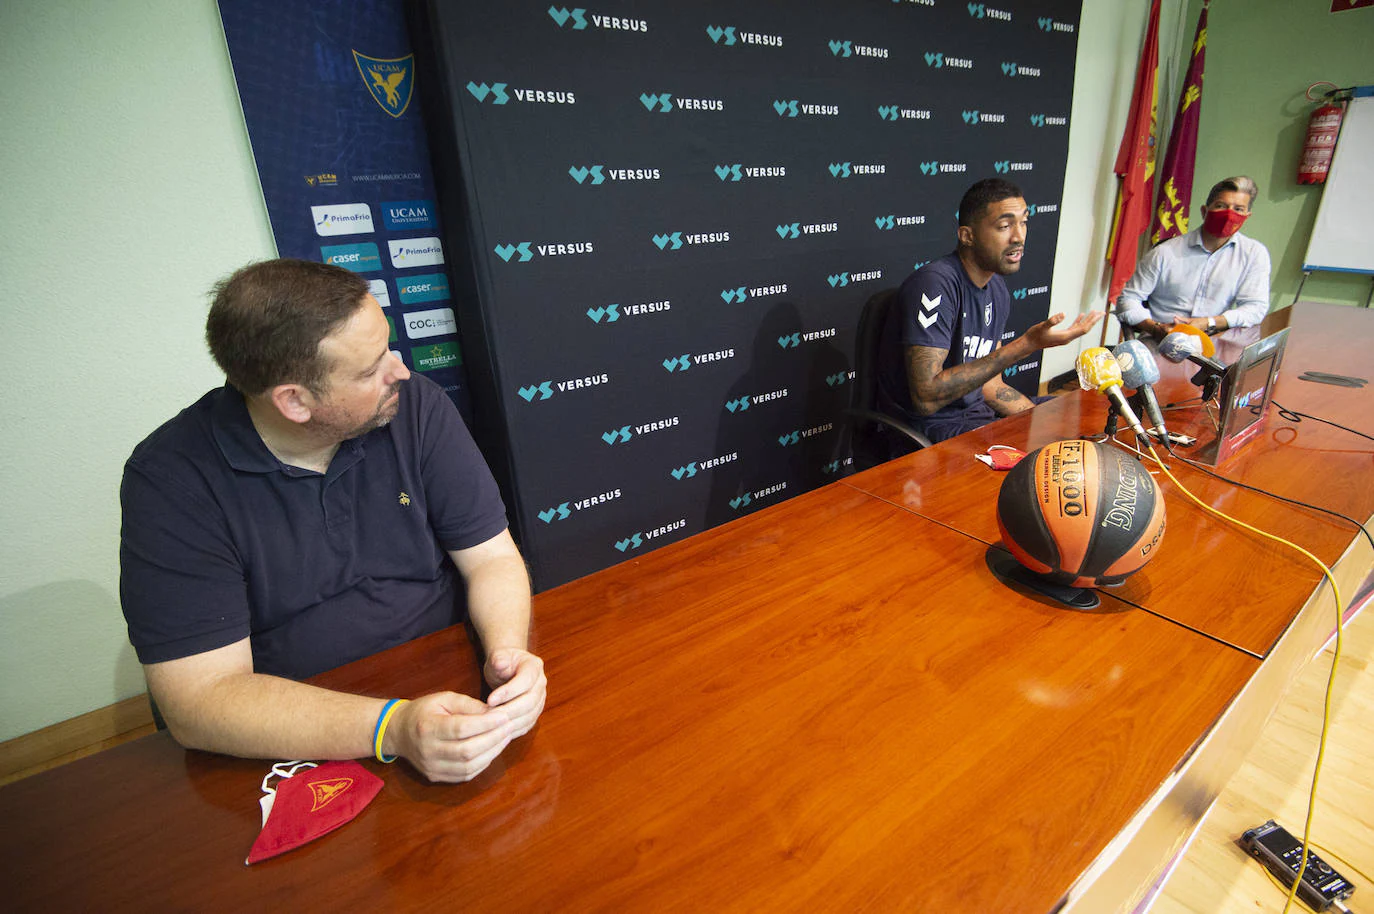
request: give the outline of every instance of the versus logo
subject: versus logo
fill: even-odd
[[[325,246],[320,247],[323,262],[329,264],[346,268],[354,272],[370,272],[381,268],[380,254],[377,245],[369,242],[357,244]]]
[[[1054,126],[1067,126],[1067,117],[1054,117],[1041,114],[1033,114],[1029,116],[1030,123],[1035,127]]]
[[[388,241],[391,262],[393,267],[399,269],[418,266],[439,265],[445,263],[441,245],[437,237],[418,238]]]
[[[702,472],[733,461],[738,460],[738,451],[727,454],[693,462],[670,471],[674,479],[680,481],[694,477],[698,472]]]
[[[919,162],[921,173],[928,176],[943,173],[962,173],[967,171],[967,163],[942,163],[938,161]]]
[[[572,30],[585,30],[588,26],[587,10],[583,8],[568,9],[564,7],[551,7],[546,12],[561,29],[571,19],[573,23]],[[645,20],[635,20],[595,15],[590,16],[590,23],[599,28],[643,32],[647,32],[649,26]]]
[[[918,261],[912,266],[913,271],[918,271],[926,265],[930,263],[930,261]]]
[[[669,93],[650,95],[646,93],[641,93],[639,99],[644,107],[651,112],[657,110],[661,113],[666,113],[674,110],[673,94]],[[724,102],[719,99],[705,99],[679,98],[676,103],[677,110],[718,111],[724,111]]]
[[[658,168],[609,168],[598,164],[589,166],[573,166],[569,168],[568,175],[579,184],[583,184],[589,177],[593,186],[603,184],[608,178],[613,181],[625,182],[632,181],[658,180],[662,177]]]
[[[443,274],[425,274],[396,280],[396,288],[400,293],[402,305],[413,305],[425,301],[444,301],[448,296],[448,277]]]
[[[843,288],[852,283],[857,283],[882,278],[882,270],[852,273],[847,272],[828,275],[827,280],[831,288]]]
[[[573,511],[580,511],[601,505],[620,498],[622,494],[621,489],[616,488],[591,497],[581,499],[574,502],[563,502],[556,506],[538,512],[537,516],[546,524],[550,524],[557,520],[566,520],[572,515]],[[570,505],[573,510],[569,511]]]
[[[390,117],[399,118],[404,114],[411,99],[414,80],[414,67],[413,54],[401,58],[385,59],[373,58],[353,50],[353,56],[360,75],[374,100]]]
[[[315,225],[315,230],[318,236],[331,236],[370,233],[374,230],[370,206],[364,202],[332,205],[312,206],[311,210]]]
[[[948,66],[954,68],[972,69],[974,65],[973,59],[965,58],[947,57],[941,52],[927,52],[923,55],[928,67],[939,69]]]
[[[811,116],[839,116],[839,107],[834,105],[821,105],[810,103],[801,103],[798,99],[791,100],[773,100],[773,108],[779,116],[794,118],[800,114]]]
[[[1075,26],[1070,23],[1059,22],[1050,17],[1041,17],[1037,19],[1037,25],[1040,30],[1047,32],[1066,32],[1071,33],[1075,30]]]
[[[1039,367],[1039,359],[1027,363],[1017,364],[1010,366],[1003,370],[1004,377],[1013,377],[1018,374],[1034,370]]]
[[[686,524],[685,517],[656,528],[643,534],[636,532],[629,537],[615,542],[614,547],[621,552],[639,548],[645,541],[654,539],[665,534],[684,528]]]
[[[667,250],[676,251],[682,248],[684,244],[695,245],[726,243],[730,242],[730,233],[726,232],[687,234],[676,232],[652,235],[651,239],[656,247],[661,251]]]
[[[828,328],[823,330],[814,331],[796,332],[778,337],[777,341],[782,349],[798,348],[802,341],[811,342],[834,337],[837,333],[836,328]]]
[[[743,177],[755,178],[786,177],[786,167],[781,165],[775,166],[753,166],[745,167],[740,163],[732,164],[718,165],[714,167],[715,174],[722,181],[739,182]]]
[[[403,318],[408,338],[421,339],[435,336],[456,334],[457,330],[454,313],[450,307],[430,310],[406,313]]]
[[[910,215],[902,216],[889,215],[875,217],[874,221],[876,226],[879,230],[892,230],[898,226],[912,226],[925,224],[927,218],[923,215]]]
[[[1037,78],[1041,76],[1041,72],[1039,68],[1018,65],[1016,62],[1002,62],[1001,68],[1004,75],[1010,77],[1032,77]]]
[[[413,201],[382,202],[384,226],[390,230],[403,230],[432,229],[436,227],[433,202],[428,200],[417,200]]]
[[[975,125],[989,123],[1005,123],[1005,115],[984,113],[977,110],[965,110],[961,112],[964,123],[970,125]]]
[[[743,286],[732,289],[721,290],[720,296],[727,304],[736,303],[742,303],[750,298],[757,298],[779,294],[784,294],[789,290],[786,283],[750,288]]]
[[[770,393],[755,395],[744,395],[734,400],[726,401],[725,408],[732,413],[749,411],[750,405],[758,405],[762,403],[780,399],[787,397],[789,392],[787,387]]]
[[[733,348],[725,350],[704,353],[693,356],[686,354],[676,357],[665,359],[661,363],[666,370],[671,373],[675,371],[686,371],[694,364],[699,365],[729,359],[735,357],[735,352]]]
[[[679,417],[674,416],[668,418],[647,423],[632,427],[628,425],[601,434],[602,440],[610,446],[629,442],[636,435],[641,436],[657,431],[679,426]]]
[[[592,242],[581,242],[566,244],[541,244],[535,245],[531,242],[521,242],[517,244],[508,244],[496,245],[493,250],[505,262],[509,263],[514,255],[519,254],[518,262],[527,262],[533,259],[535,250],[541,256],[553,256],[595,253]]]
[[[977,19],[982,19],[987,18],[1005,21],[1012,21],[1013,17],[1011,12],[1000,10],[987,8],[985,3],[974,3],[970,2],[965,4],[970,16]]]
[[[767,35],[749,32],[738,32],[734,26],[718,27],[714,25],[708,25],[705,30],[713,43],[728,46],[733,46],[737,43],[775,47],[783,47],[783,36],[773,35]]]
[[[1019,300],[1023,300],[1029,296],[1037,295],[1046,293],[1050,290],[1048,284],[1034,287],[1025,287],[1016,289],[1012,293],[1013,298]]]
[[[1035,216],[1038,214],[1043,214],[1054,213],[1058,211],[1058,204],[1028,204],[1028,207],[1030,216]]]
[[[849,162],[830,163],[828,169],[832,177],[843,178],[848,178],[854,175],[884,174],[886,166],[882,164],[865,164],[855,165]]]
[[[794,445],[804,438],[808,438],[829,431],[834,428],[833,423],[829,423],[805,430],[794,431],[778,437],[779,445],[784,446]]]
[[[828,44],[833,56],[848,58],[852,56],[863,56],[881,58],[886,58],[890,55],[888,49],[861,45],[855,45],[851,40],[830,40]]]
[[[522,102],[543,103],[576,104],[575,94],[570,91],[516,89],[512,91],[516,101]],[[510,96],[506,91],[508,83],[500,82],[489,85],[485,82],[478,84],[470,80],[466,85],[467,90],[482,104],[490,94],[494,105],[506,105],[510,100]]]
[[[780,238],[785,240],[798,238],[803,234],[811,234],[830,233],[838,231],[838,223],[814,224],[805,225],[794,223],[777,225],[775,229]]]
[[[906,109],[896,105],[878,106],[877,110],[881,120],[896,121],[900,119],[908,119],[927,120],[931,119],[931,111],[927,109]]]
[[[852,458],[845,458],[842,460],[836,460],[822,465],[821,469],[824,474],[830,475],[838,472],[841,467],[852,465]],[[894,2],[899,2],[899,0],[894,0]]]
[[[415,368],[422,371],[431,371],[455,367],[461,364],[461,356],[457,342],[449,341],[415,348],[411,348],[411,360]]]
[[[738,510],[748,506],[757,501],[781,491],[787,488],[787,482],[781,482],[751,493],[747,492],[737,497],[730,499],[729,503],[732,509]]]
[[[834,387],[841,386],[847,382],[853,380],[856,376],[856,371],[846,371],[831,375],[827,375],[825,379],[827,386]]]
[[[1012,172],[1032,171],[1034,166],[1032,162],[1011,162],[1008,160],[993,161],[993,166],[996,173],[1001,174],[1006,174]]]
[[[518,388],[517,393],[527,402],[533,402],[537,394],[540,401],[546,400],[552,397],[555,391],[562,392],[592,388],[609,382],[609,376],[606,372],[599,375],[590,376],[557,382],[543,381],[536,385],[530,385]]]

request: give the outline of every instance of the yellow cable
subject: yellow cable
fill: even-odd
[[[1310,789],[1302,841],[1303,849],[1297,873],[1301,874],[1305,870],[1309,851],[1310,830],[1314,811],[1318,782],[1324,756],[1331,713],[1331,699],[1342,648],[1342,603],[1337,583],[1328,567],[1310,552],[1300,546],[1232,517],[1200,500],[1182,485],[1160,458],[1153,445],[1148,444],[1150,456],[1178,489],[1192,501],[1208,512],[1268,539],[1290,547],[1305,556],[1318,566],[1332,587],[1336,610],[1336,645],[1325,694],[1323,717],[1318,752]],[[1287,914],[1296,896],[1299,880],[1295,879],[1289,891],[1283,914]]]

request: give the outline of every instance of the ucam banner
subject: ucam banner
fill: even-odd
[[[220,0],[219,5],[247,126],[279,255],[332,263],[365,275],[393,330],[392,347],[412,370],[422,371],[442,385],[469,418],[471,410],[454,318],[437,319],[432,305],[412,311],[411,304],[449,301],[450,287],[444,261],[428,144],[419,105],[414,103],[415,65],[400,0],[359,0],[345,4],[316,0],[283,4],[252,0]]]
[[[1020,184],[1032,212],[1025,264],[1008,282],[1014,299],[1008,339],[1047,315],[1064,174],[1079,11],[1078,0],[997,3],[901,2],[776,4],[757,0],[654,4],[622,0],[585,8],[543,3],[415,3],[416,90],[434,140],[438,201],[449,217],[436,232],[455,285],[450,300],[469,352],[478,414],[495,417],[502,454],[488,457],[511,468],[508,502],[538,587],[552,586],[779,502],[849,472],[843,417],[854,379],[854,335],[863,302],[954,247],[955,209],[968,184],[998,175]],[[1038,354],[1006,370],[1009,384],[1035,393],[1040,375]]]

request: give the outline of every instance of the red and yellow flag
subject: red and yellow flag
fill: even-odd
[[[1137,262],[1140,238],[1149,226],[1154,187],[1158,92],[1157,88],[1159,0],[1153,0],[1151,7],[1128,120],[1114,170],[1121,179],[1107,259],[1112,266],[1108,300],[1114,302],[1134,270]]]
[[[1183,85],[1166,152],[1162,174],[1163,181],[1152,225],[1151,244],[1188,232],[1191,192],[1193,183],[1204,71],[1207,30],[1207,7],[1204,3],[1197,25],[1191,60]]]

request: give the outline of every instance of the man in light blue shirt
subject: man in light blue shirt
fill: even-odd
[[[1259,336],[1257,327],[1269,310],[1270,255],[1263,244],[1237,231],[1249,215],[1257,189],[1252,179],[1239,175],[1214,184],[1202,209],[1203,225],[1184,235],[1168,239],[1146,253],[1118,299],[1117,314],[1122,323],[1159,340],[1176,324],[1186,323],[1212,334],[1233,330],[1226,337],[1240,343]]]

